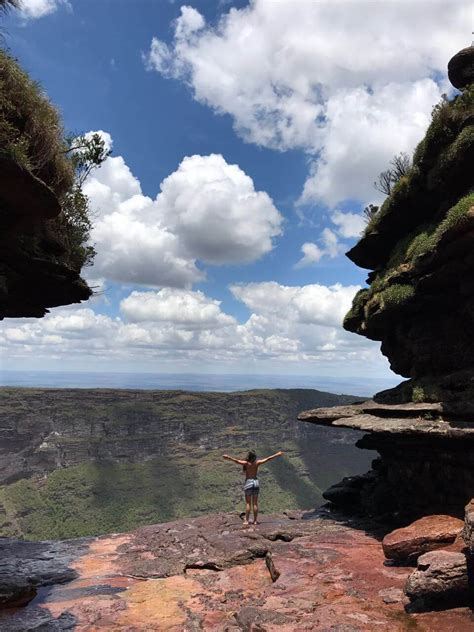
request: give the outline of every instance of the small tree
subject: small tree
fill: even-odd
[[[370,204],[364,208],[363,213],[365,220],[366,220],[368,224],[373,218],[379,210],[379,206],[373,205],[374,204]]]
[[[73,268],[79,269],[92,263],[96,252],[93,246],[88,243],[92,226],[90,216],[91,216],[88,199],[82,189],[87,178],[93,170],[102,164],[111,153],[102,137],[97,132],[90,135],[81,135],[77,137],[71,137],[67,139],[69,146],[65,153],[69,155],[75,170],[75,177],[73,186],[65,195],[62,201],[62,208],[65,221],[65,227],[71,251],[71,259],[70,263]]]
[[[93,169],[101,165],[107,157],[111,154],[111,150],[107,148],[104,140],[99,133],[95,132],[91,134],[66,138],[69,146],[65,153],[70,155],[76,174],[75,183],[77,186],[81,187]]]
[[[390,161],[391,168],[384,171],[379,174],[378,180],[374,182],[374,186],[377,190],[386,195],[390,195],[395,184],[398,183],[401,178],[409,174],[412,167],[412,163],[410,157],[405,152],[401,152]]]

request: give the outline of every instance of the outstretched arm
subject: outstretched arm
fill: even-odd
[[[275,458],[283,455],[285,453],[282,451],[280,451],[270,456],[263,459],[259,459],[257,462],[258,466],[259,465],[263,464]]]
[[[234,458],[226,454],[224,454],[223,457],[225,460],[229,460],[237,464],[241,465],[245,465],[247,461],[243,460]]]

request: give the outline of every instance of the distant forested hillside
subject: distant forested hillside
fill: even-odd
[[[344,476],[367,471],[372,456],[354,447],[358,434],[348,430],[336,431],[297,422],[298,411],[318,406],[329,406],[356,401],[355,397],[301,389],[256,390],[230,393],[212,393],[173,391],[34,389],[2,388],[0,394],[0,535],[14,535],[30,539],[61,538],[126,530],[141,525],[208,512],[236,510],[242,507],[242,473],[239,467],[222,460],[222,452],[242,457],[250,447],[262,456],[283,449],[287,455],[261,468],[261,509],[266,512],[295,508],[312,508],[322,503],[321,492]]]

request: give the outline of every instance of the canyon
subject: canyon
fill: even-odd
[[[361,433],[343,429],[336,434],[327,429],[296,423],[297,412],[305,407],[351,403],[361,398],[331,394],[309,389],[283,389],[220,393],[99,389],[24,389],[2,388],[0,397],[0,535],[33,539],[67,538],[129,530],[145,524],[218,511],[229,511],[242,506],[242,469],[222,460],[222,453],[229,453],[241,458],[253,447],[262,455],[284,449],[286,458],[271,463],[261,470],[263,512],[272,512],[287,509],[312,509],[323,504],[322,491],[350,473],[362,473],[370,466],[370,455],[353,447]]]

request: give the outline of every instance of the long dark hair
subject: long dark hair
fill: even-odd
[[[246,461],[249,463],[253,463],[256,461],[257,457],[256,452],[252,450],[250,450],[247,455]],[[243,470],[245,473],[246,467],[246,465],[243,466]]]

